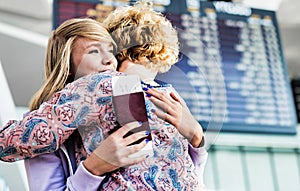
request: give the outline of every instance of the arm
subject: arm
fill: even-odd
[[[80,163],[74,174],[73,175],[71,161],[68,155],[66,149],[63,147],[54,153],[40,155],[34,158],[25,160],[25,164],[30,190],[45,191],[53,190],[57,191],[64,190],[68,191],[83,190],[97,190],[101,182],[104,178],[104,176],[100,176],[107,172],[113,171],[121,166],[125,166],[140,162],[146,158],[143,156],[133,158],[129,158],[130,155],[138,151],[144,147],[147,143],[142,142],[133,146],[128,145],[147,136],[145,134],[136,133],[125,138],[120,135],[124,135],[134,128],[140,127],[136,122],[125,125],[112,134],[101,143],[97,148],[85,161]]]
[[[195,119],[190,112],[184,101],[180,99],[176,96],[174,92],[171,92],[170,95],[153,88],[149,88],[146,93],[152,94],[150,100],[156,105],[161,108],[165,110],[158,110],[154,112],[159,117],[167,121],[175,126],[181,134],[185,137],[190,141],[188,149],[189,149],[189,154],[193,162],[195,167],[195,171],[197,175],[201,188],[204,189],[204,183],[203,176],[208,154],[206,150],[205,145],[204,134],[201,126]]]
[[[198,178],[199,183],[201,190],[204,190],[205,186],[204,181],[204,172],[208,156],[208,153],[205,147],[204,146],[199,148],[195,148],[191,145],[189,145],[189,154],[191,157],[195,166],[195,172]]]
[[[99,124],[97,113],[91,113],[90,109],[99,108],[94,92],[94,86],[102,88],[104,77],[99,73],[95,81],[89,82],[82,78],[70,84],[60,91],[54,94],[49,101],[45,102],[36,110],[29,113],[26,117],[19,121],[13,120],[8,122],[0,131],[0,159],[4,161],[11,162],[26,158],[30,158],[45,153],[50,153],[56,151],[71,134],[81,125],[89,125],[89,120],[92,115],[93,123]],[[103,96],[103,94],[98,94],[97,96]]]
[[[177,96],[174,92],[169,93],[162,92],[154,88],[149,88],[146,92],[151,95],[150,99],[159,109],[154,111],[157,116],[175,126],[178,130],[185,138],[189,140],[190,144],[194,147],[198,147],[203,146],[203,130],[201,126],[191,113],[188,108],[184,101]]]
[[[61,157],[52,153],[52,154],[39,155],[38,157],[26,160],[29,177],[29,182],[32,188],[48,190],[51,188],[60,189],[65,189],[82,188],[82,182],[86,187],[86,183],[91,184],[97,187],[100,183],[99,179],[99,175],[109,172],[123,166],[130,165],[144,160],[146,156],[143,155],[135,158],[130,158],[130,155],[142,149],[147,143],[143,141],[138,144],[132,145],[130,144],[148,136],[143,132],[135,133],[125,138],[123,136],[133,129],[140,126],[136,121],[121,128],[104,140],[88,158],[82,163],[81,162],[78,169],[72,177],[65,173],[64,166]],[[93,111],[100,109],[97,104],[101,105],[105,99],[100,100],[96,103],[92,101],[83,105],[82,103],[85,98],[91,98],[95,99],[98,97],[93,97],[94,93],[93,89],[99,94],[99,89],[103,90],[105,83],[100,83],[102,78],[99,75],[92,84],[87,81],[79,81],[72,86],[65,88],[64,92],[70,92],[68,95],[73,98],[59,102],[51,100],[46,103],[50,106],[49,110],[54,112],[58,117],[61,116],[61,112],[57,112],[60,107],[60,102],[62,106],[67,103],[73,109],[75,114],[68,120],[56,119],[59,121],[64,121],[64,127],[72,129],[72,133],[78,126],[89,124],[91,118],[95,119],[91,123],[99,123],[97,120],[98,113]],[[31,112],[23,121],[29,120],[33,118],[35,119],[39,117],[43,114],[48,116],[50,113],[37,113]],[[81,181],[88,175],[88,180],[96,180],[98,184]],[[26,157],[31,157],[42,153],[43,152],[35,153],[26,152]],[[50,123],[46,119],[45,128],[51,132],[50,127],[46,125]],[[41,171],[41,166],[46,167],[47,165],[51,168]],[[59,134],[63,132],[54,130],[54,132]],[[65,93],[61,95],[65,98],[68,97]],[[15,137],[19,138],[23,131]],[[48,174],[40,174],[47,170]],[[79,93],[83,93],[84,96],[80,97]],[[38,125],[33,126],[33,131]],[[54,122],[55,127],[60,126],[55,123]],[[92,113],[92,117],[87,114]],[[34,187],[34,185],[38,185],[38,188]],[[103,97],[103,94],[97,96]],[[4,128],[4,131],[10,128]],[[62,142],[67,139],[63,136],[64,140]],[[18,151],[13,154],[17,155]],[[88,107],[88,111],[84,109]],[[51,116],[51,120],[55,117]],[[33,182],[37,180],[37,184]],[[76,108],[72,105],[77,105]],[[28,129],[24,128],[25,132]],[[11,156],[7,154],[8,158]],[[24,145],[28,147],[30,145]]]
[[[26,158],[30,158],[43,153],[48,153],[56,151],[76,128],[75,126],[70,126],[70,121],[74,121],[75,111],[73,105],[68,101],[64,101],[65,98],[73,94],[68,90],[63,90],[55,94],[48,102],[44,102],[39,108],[39,109],[31,112],[20,121],[12,120],[7,123],[0,131],[0,159],[4,161],[11,162]]]
[[[68,159],[66,154],[61,150],[56,151],[58,152],[41,155],[34,158],[25,160],[25,164],[30,191],[63,191],[84,190],[88,189],[92,191],[96,191],[104,177],[102,176],[96,176],[87,171],[81,162],[74,174],[70,171]]]

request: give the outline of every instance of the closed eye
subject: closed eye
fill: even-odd
[[[99,52],[99,50],[98,49],[95,49],[91,50],[87,53],[90,54],[94,54],[94,53],[98,54]]]

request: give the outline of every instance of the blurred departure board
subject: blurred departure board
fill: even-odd
[[[294,97],[295,107],[297,116],[297,120],[299,124],[300,122],[300,79],[298,78],[294,78],[296,79],[292,79],[291,83],[293,95]]]
[[[169,72],[158,75],[157,79],[163,81],[171,83],[186,102],[191,111],[198,121],[208,130],[215,130],[241,132],[270,133],[283,133],[292,134],[296,133],[297,118],[289,79],[282,51],[279,28],[277,22],[275,11],[255,9],[238,4],[218,1],[210,2],[195,0],[154,0],[154,9],[163,12],[178,30],[181,47],[181,53],[179,62],[175,64]],[[79,1],[55,0],[54,5],[53,27],[55,27],[68,18],[89,16],[100,21],[104,19],[116,6],[132,5],[135,1],[118,0],[102,1]]]

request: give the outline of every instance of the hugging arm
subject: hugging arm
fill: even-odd
[[[148,88],[147,93],[151,95],[150,99],[159,109],[154,111],[157,116],[166,121],[170,123],[176,127],[182,136],[183,135],[186,139],[188,139],[191,145],[196,148],[204,146],[204,137],[203,130],[201,126],[198,122],[193,116],[187,106],[181,98],[173,92],[169,94],[165,92],[160,91],[154,88]]]
[[[195,172],[196,172],[201,189],[204,189],[205,185],[204,184],[203,176],[208,154],[205,147],[205,140],[203,130],[201,126],[198,122],[192,115],[187,106],[181,98],[173,92],[169,94],[158,90],[154,88],[148,88],[147,93],[151,95],[150,99],[159,109],[154,111],[157,116],[161,118],[174,125],[183,136],[189,140],[189,154],[192,160],[195,167]]]
[[[61,183],[55,184],[54,185],[52,179],[48,180],[46,183],[49,188],[56,185],[63,186],[59,187],[67,190],[72,190],[72,188],[83,188],[84,184],[82,184],[85,180],[87,178],[86,184],[91,184],[94,188],[100,185],[92,181],[97,180],[97,178],[101,178],[101,176],[94,176],[97,175],[103,175],[103,172],[112,170],[117,168],[129,162],[125,160],[128,159],[128,151],[134,152],[134,150],[137,150],[145,146],[145,142],[140,142],[141,145],[135,148],[127,147],[127,146],[131,141],[126,138],[127,140],[120,139],[121,136],[133,127],[128,127],[124,126],[112,134],[101,143],[96,149],[84,162],[80,163],[78,168],[73,175],[67,176],[67,181],[61,176],[58,177],[61,179],[53,179]],[[189,145],[189,149],[191,157],[198,165],[194,165],[200,169],[204,169],[205,162],[206,160],[205,156],[205,152],[201,153],[199,152],[204,148],[195,148],[191,145]],[[45,166],[50,165],[44,161],[46,160],[37,160],[34,158],[29,160],[33,162],[40,164],[35,166]],[[104,154],[111,151],[107,148],[115,148],[116,150],[112,151],[113,154],[110,155]],[[114,160],[107,158],[101,156],[101,155],[115,158]],[[115,147],[108,147],[105,145],[115,145]],[[35,174],[41,174],[41,171],[36,171]],[[61,159],[56,161],[56,163],[61,163]],[[63,167],[60,165],[56,165],[60,168]],[[142,156],[141,158],[137,160],[143,160]],[[134,139],[132,136],[131,138],[133,141]],[[53,154],[46,154],[48,155],[54,155]],[[115,159],[120,161],[114,161]],[[35,181],[32,178],[31,181]],[[77,181],[81,179],[83,181]],[[126,159],[122,161],[121,159]],[[199,159],[200,157],[201,161]]]
[[[60,148],[67,138],[80,126],[95,124],[99,124],[99,118],[95,112],[90,112],[96,110],[100,106],[92,101],[100,100],[95,96],[95,91],[90,91],[91,86],[90,84],[95,82],[98,87],[103,87],[105,82],[104,78],[101,74],[97,74],[96,80],[90,83],[82,78],[68,85],[62,90],[56,93],[46,102],[42,103],[38,109],[31,112],[20,121],[14,120],[9,121],[0,131],[0,159],[7,162],[15,162],[13,161],[34,157],[41,154],[54,152]],[[103,96],[101,94],[96,96]]]
[[[38,156],[34,158],[25,160],[25,164],[29,188],[32,191],[50,191],[48,190],[63,191],[86,190],[87,188],[91,191],[96,191],[98,188],[101,182],[105,177],[103,176],[96,176],[92,174],[84,167],[81,162],[76,171],[74,172],[70,169],[68,161],[68,155],[66,155],[62,149],[60,149],[53,153],[49,153]]]
[[[31,112],[20,121],[14,120],[10,120],[0,131],[0,159],[7,162],[14,162],[14,161],[33,157],[43,153],[50,153],[56,151],[77,127],[70,122],[75,120],[76,112],[71,102],[72,99],[67,100],[72,94],[72,92],[68,90],[62,90],[54,95],[49,101],[43,103],[38,109]]]
[[[70,165],[72,163],[68,159],[68,151],[62,154],[63,147],[54,153],[53,152],[42,155],[34,155],[31,153],[27,155],[27,157],[37,156],[33,158],[25,160],[25,164],[28,175],[28,180],[31,190],[84,190],[88,188],[90,190],[96,190],[103,179],[103,174],[119,168],[120,166],[124,166],[139,162],[145,159],[145,156],[142,156],[134,158],[129,158],[129,155],[138,151],[143,148],[146,144],[144,141],[138,144],[132,145],[130,144],[148,136],[144,133],[135,133],[125,138],[123,136],[133,129],[140,126],[137,122],[133,122],[122,127],[104,139],[98,147],[84,161],[80,163],[73,175]],[[87,100],[96,92],[92,91],[86,92],[87,84],[84,84],[88,81],[80,81],[73,86],[76,91],[71,91],[72,87],[66,88],[66,91],[70,91],[69,95],[74,95],[74,92],[85,92],[82,100],[75,97],[77,101],[72,101],[73,105],[77,105],[74,111],[75,114],[68,126],[70,128],[74,131],[79,125],[83,125],[92,119],[94,119],[93,124],[97,124],[97,117],[95,118],[98,109],[97,105],[90,106],[87,111],[88,104],[82,104],[83,100]],[[103,83],[101,75],[97,73],[96,78],[95,88],[99,94],[99,90],[104,87],[106,83]],[[34,116],[37,117],[39,113],[30,113],[25,120],[25,121],[31,119],[30,116]],[[59,108],[56,103],[50,108]],[[98,101],[105,101],[105,98]],[[86,113],[79,113],[84,110]]]
[[[72,161],[72,155],[68,156],[68,151],[70,148],[64,146],[54,153],[51,153],[40,155],[34,158],[25,160],[25,164],[30,190],[35,191],[50,191],[48,190],[62,191],[85,190],[96,191],[104,178],[103,174],[110,171],[114,170],[120,166],[124,166],[144,160],[144,156],[129,159],[127,155],[144,147],[146,143],[142,142],[132,147],[122,146],[122,143],[126,145],[146,135],[133,135],[127,137],[126,139],[120,140],[120,135],[125,134],[130,130],[136,127],[138,127],[137,122],[133,122],[122,127],[105,139],[85,161],[81,162],[75,172],[73,172],[72,165],[74,162],[74,157]],[[106,157],[99,157],[102,153]]]

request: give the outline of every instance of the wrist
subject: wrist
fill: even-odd
[[[191,140],[190,143],[194,148],[196,148],[200,147],[200,145],[202,141],[202,137],[197,137],[199,136],[194,135]]]
[[[96,156],[96,155],[92,153],[84,162],[83,160],[83,165],[86,169],[88,171],[92,174],[98,176],[102,176],[106,173],[111,171],[108,163],[104,161],[100,158]]]
[[[203,146],[204,144],[204,138],[202,128],[200,127],[201,128],[197,128],[197,130],[194,134],[191,140],[190,139],[190,143],[194,148],[198,148]]]

